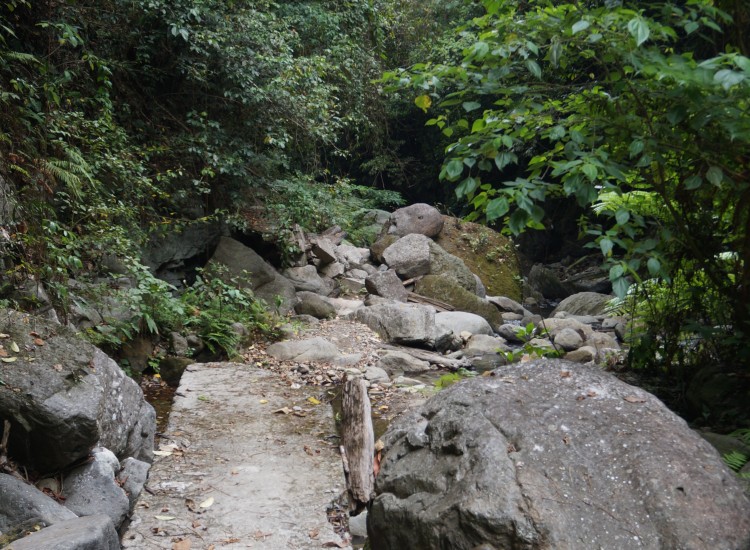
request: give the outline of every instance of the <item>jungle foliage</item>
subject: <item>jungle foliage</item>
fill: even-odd
[[[395,3],[362,0],[334,1],[115,0],[68,2],[53,0],[11,0],[0,3],[0,217],[4,289],[31,278],[51,291],[56,302],[65,312],[68,279],[96,277],[108,255],[125,259],[137,290],[145,286],[151,298],[133,302],[136,326],[151,332],[159,328],[144,301],[162,301],[179,312],[173,289],[150,279],[139,263],[141,249],[153,232],[168,231],[218,218],[241,229],[259,202],[280,248],[295,223],[313,232],[333,223],[344,225],[357,208],[400,204],[398,194],[375,187],[391,154],[387,132],[387,106],[371,82],[382,73],[395,24]]]
[[[471,218],[497,224],[512,234],[545,226],[545,204],[556,198],[575,199],[586,212],[580,221],[581,232],[602,253],[616,294],[638,310],[640,322],[634,328],[632,361],[680,375],[707,361],[737,368],[750,362],[750,155],[750,58],[742,28],[748,14],[743,2],[696,0],[668,2],[578,2],[483,0],[484,13],[457,29],[455,39],[467,45],[451,61],[427,57],[410,68],[389,72],[383,81],[392,94],[409,98],[431,117],[426,121],[448,139],[440,177],[454,186],[456,197],[472,206]]]

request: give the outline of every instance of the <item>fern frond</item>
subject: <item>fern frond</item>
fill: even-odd
[[[635,190],[624,193],[610,192],[601,193],[597,202],[592,205],[592,209],[596,214],[600,214],[606,211],[611,212],[616,212],[621,209],[625,209],[636,214],[653,217],[660,218],[664,217],[661,200],[656,193],[644,191]]]
[[[724,461],[733,471],[738,472],[750,461],[750,457],[738,451],[732,451],[732,452],[724,454],[722,458]]]

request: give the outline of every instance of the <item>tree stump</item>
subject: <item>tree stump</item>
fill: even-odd
[[[350,515],[356,515],[363,511],[371,499],[374,491],[374,435],[371,414],[371,407],[364,379],[346,380],[343,387],[342,407],[341,450],[343,464],[349,498],[349,507]]]

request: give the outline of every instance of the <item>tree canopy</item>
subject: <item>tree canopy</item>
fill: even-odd
[[[748,355],[747,336],[750,332],[750,230],[750,155],[750,60],[742,53],[743,44],[732,45],[733,16],[707,0],[684,2],[573,2],[484,0],[485,13],[455,31],[467,45],[453,62],[419,64],[385,75],[391,93],[411,93],[415,104],[431,116],[426,125],[437,127],[449,140],[440,177],[454,184],[456,197],[468,202],[474,210],[469,218],[481,218],[514,233],[545,226],[545,203],[556,197],[572,197],[586,210],[580,229],[601,251],[617,296],[647,292],[660,313],[650,317],[655,323],[648,339],[648,360],[677,365],[688,341],[697,336],[711,340],[710,353],[729,362]]]

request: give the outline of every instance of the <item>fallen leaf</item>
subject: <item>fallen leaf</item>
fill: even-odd
[[[331,541],[324,543],[322,546],[325,548],[345,548],[349,546],[349,544],[345,542],[342,542]]]
[[[592,390],[590,390],[587,392],[587,396],[589,397],[593,397],[597,396],[597,392]]]
[[[580,401],[585,400],[586,396],[582,395],[578,395],[576,398],[577,401]]]
[[[0,339],[5,339],[10,338],[10,334],[0,333]]]
[[[53,364],[53,369],[58,372],[60,372],[64,369],[63,368],[62,364],[55,364],[54,366]]]
[[[35,338],[34,340],[34,344],[38,346],[43,346],[45,345],[45,341],[40,338]]]
[[[171,451],[166,451],[157,450],[153,451],[153,454],[157,456],[170,456],[174,453]]]
[[[268,400],[267,399],[263,399],[258,402],[261,404],[267,404],[268,402]]]
[[[633,396],[635,395],[632,395],[624,397],[624,400],[630,403],[645,403],[646,399],[641,397]]]
[[[198,510],[195,501],[192,499],[185,499],[185,504],[189,511],[194,512],[198,512]]]
[[[253,535],[254,540],[259,540],[264,539],[272,535],[273,533],[271,532],[265,533],[260,530],[256,530],[256,531]]]
[[[8,363],[15,362],[17,359],[17,357],[1,357],[0,360],[3,362]]]
[[[275,414],[283,414],[287,415],[293,412],[292,411],[291,409],[287,407],[283,407],[272,412]]]
[[[308,397],[307,401],[314,405],[319,405],[321,402],[317,399],[316,398],[311,396],[312,397]]]
[[[20,349],[18,345],[14,340],[12,343],[11,341],[10,348],[11,350],[16,353],[20,352]]]
[[[318,530],[317,528],[312,530],[308,533],[310,538],[315,539],[317,539],[319,535],[319,528]]]
[[[571,375],[571,371],[561,371],[560,373],[560,377],[563,378],[569,378]]]
[[[214,499],[213,497],[209,497],[209,498],[200,503],[199,506],[202,508],[207,508],[211,507],[214,503]]]
[[[315,453],[314,452],[309,446],[305,445],[303,448],[306,453],[311,456],[314,456]]]
[[[173,543],[172,548],[172,550],[189,550],[191,547],[191,541],[187,539],[183,539],[181,540]]]
[[[9,355],[7,351],[0,346],[0,357],[6,357]]]
[[[153,517],[157,518],[156,519],[164,521],[169,521],[175,519],[175,517],[173,516],[167,516],[157,515]]]
[[[197,528],[201,527],[200,521],[196,520],[192,522],[191,525],[193,529],[197,529]]]

